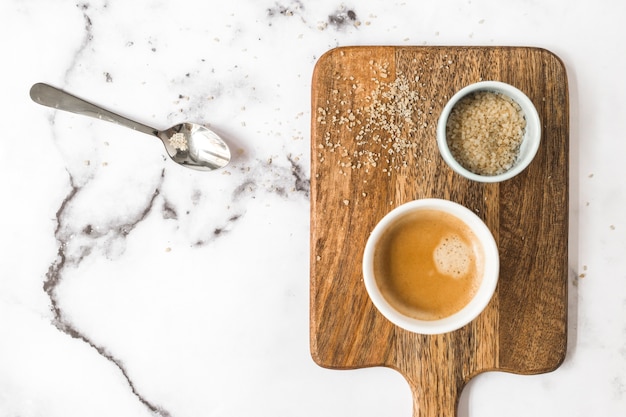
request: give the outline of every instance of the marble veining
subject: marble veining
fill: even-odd
[[[406,382],[392,370],[377,368],[345,372],[320,369],[310,358],[308,342],[311,74],[319,56],[339,45],[527,45],[548,48],[564,60],[570,81],[571,140],[569,341],[566,362],[554,373],[529,377],[489,372],[472,380],[462,395],[458,416],[587,415],[620,416],[626,414],[626,266],[623,255],[626,244],[621,155],[625,153],[623,103],[626,60],[620,53],[625,5],[611,0],[501,3],[493,0],[450,2],[295,0],[204,2],[197,0],[98,0],[57,2],[8,0],[0,4],[0,45],[7,60],[2,70],[2,119],[6,126],[28,127],[24,134],[9,130],[0,157],[3,200],[0,210],[0,417],[147,416],[346,416],[411,415],[411,399]],[[224,137],[234,153],[228,167],[208,174],[188,170],[171,163],[160,141],[115,125],[38,106],[27,97],[31,85],[41,80],[160,130],[183,121],[204,123]]]
[[[58,244],[57,258],[49,267],[43,285],[43,289],[49,297],[55,327],[72,338],[80,340],[94,349],[97,353],[117,367],[127,381],[130,389],[137,399],[151,411],[160,416],[169,417],[170,413],[146,399],[139,393],[128,374],[122,361],[109,352],[106,347],[96,344],[72,325],[71,321],[64,313],[56,292],[56,287],[62,283],[64,270],[68,268],[79,268],[83,259],[91,254],[100,239],[104,237],[106,241],[104,251],[110,254],[111,241],[124,238],[132,232],[133,228],[143,220],[154,207],[155,201],[160,192],[157,187],[152,194],[148,196],[145,206],[123,223],[107,225],[105,230],[101,227],[94,228],[91,224],[87,224],[80,230],[73,230],[70,211],[73,201],[80,193],[81,187],[75,185],[72,177],[70,175],[70,190],[56,213],[56,219],[57,225],[54,233]],[[169,211],[164,211],[164,217]]]

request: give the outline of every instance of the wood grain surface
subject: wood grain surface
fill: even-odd
[[[310,334],[311,355],[320,366],[336,369],[384,366],[396,369],[407,379],[414,397],[414,416],[455,416],[460,393],[466,383],[478,373],[495,370],[524,374],[546,373],[557,368],[565,358],[567,331],[568,159],[568,91],[565,67],[557,57],[544,49],[515,47],[388,47],[349,47],[333,49],[319,59],[312,79]],[[391,209],[410,200],[431,197],[453,200],[473,210],[486,222],[496,238],[501,255],[500,282],[491,303],[479,317],[463,328],[447,334],[430,336],[415,334],[392,325],[372,306],[362,280],[362,254],[367,238],[377,222]],[[542,143],[535,159],[527,170],[510,180],[499,184],[480,184],[462,178],[447,167],[438,154],[435,138],[437,119],[448,98],[465,85],[483,80],[497,80],[512,84],[524,92],[535,103],[542,122]]]

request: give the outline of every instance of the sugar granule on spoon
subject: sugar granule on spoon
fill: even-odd
[[[180,132],[173,134],[169,139],[169,142],[171,146],[172,146],[176,149],[182,151],[186,151],[188,148],[187,140],[185,134]]]

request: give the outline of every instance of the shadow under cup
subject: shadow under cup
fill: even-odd
[[[441,334],[461,328],[478,316],[490,302],[497,284],[499,271],[499,255],[495,239],[486,224],[474,213],[458,203],[441,199],[419,199],[399,206],[383,217],[373,230],[366,244],[363,259],[363,273],[366,289],[374,305],[389,320],[396,325],[412,332],[424,334]],[[463,300],[461,305],[451,310],[442,317],[429,317],[411,312],[413,302],[417,311],[425,305],[453,303],[459,296]],[[473,284],[469,285],[462,284],[462,280],[471,280]],[[467,291],[467,294],[456,294],[455,291]]]

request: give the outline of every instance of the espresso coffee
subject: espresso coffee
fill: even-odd
[[[462,309],[474,296],[482,280],[484,264],[484,252],[478,239],[470,228],[461,220],[452,214],[430,209],[424,209],[409,213],[396,220],[383,234],[375,247],[373,265],[375,279],[384,299],[404,315],[422,320],[437,320],[451,315]]]

